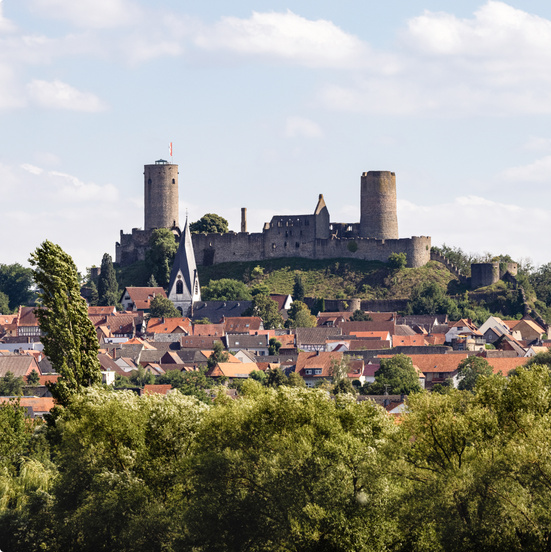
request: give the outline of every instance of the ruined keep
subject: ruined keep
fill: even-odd
[[[276,215],[264,225],[261,233],[247,233],[246,210],[242,208],[241,232],[229,232],[222,234],[193,234],[192,239],[197,266],[240,261],[259,261],[276,258],[295,257],[313,259],[349,258],[387,262],[391,253],[406,253],[409,268],[423,266],[430,260],[431,238],[426,236],[399,239],[396,206],[396,177],[392,171],[371,171],[361,174],[360,205],[360,223],[331,223],[328,209],[321,193],[313,214],[295,215]],[[145,165],[145,230],[134,228],[131,234],[120,233],[120,242],[116,244],[116,261],[124,266],[145,258],[145,254],[152,229],[161,227],[170,228],[179,236],[178,215],[177,165],[170,165],[164,161],[159,161],[154,165]]]
[[[384,171],[370,171],[362,173],[361,180],[360,215],[360,237],[384,239],[399,239],[396,203],[396,178],[394,172]]]
[[[508,273],[513,276],[516,276],[518,272],[518,267],[517,263],[510,263],[489,262],[485,263],[471,263],[471,289],[476,289],[492,285],[504,278],[505,274]]]

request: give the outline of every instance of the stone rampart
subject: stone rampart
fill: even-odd
[[[389,256],[393,253],[406,253],[409,268],[424,266],[430,259],[431,237],[417,237],[388,240],[382,240],[367,238],[336,238],[311,240],[299,235],[281,233],[277,234],[270,229],[264,233],[257,233],[193,234],[193,243],[197,265],[209,265],[227,262],[246,261],[258,261],[276,258],[290,258],[294,257],[316,259],[346,258],[387,262]]]

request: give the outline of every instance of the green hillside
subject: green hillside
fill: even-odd
[[[421,268],[405,268],[398,271],[392,270],[385,263],[374,261],[363,261],[350,259],[312,260],[293,258],[264,261],[227,263],[205,267],[198,267],[200,281],[204,286],[211,280],[229,278],[242,281],[249,285],[262,283],[268,286],[271,293],[292,294],[296,274],[301,274],[306,296],[321,297],[328,299],[354,297],[364,299],[405,299],[409,297],[413,287],[421,282],[435,282],[445,290],[454,293],[461,292],[450,282],[455,282],[454,276],[440,263],[430,262]],[[253,270],[258,266],[263,269],[263,276],[253,277]]]

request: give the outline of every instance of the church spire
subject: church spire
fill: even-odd
[[[168,298],[172,301],[176,308],[181,311],[183,316],[187,316],[191,309],[192,303],[201,300],[200,288],[193,246],[187,215],[184,230],[180,239],[180,243],[173,263],[168,290]]]

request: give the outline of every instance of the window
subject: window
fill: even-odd
[[[183,294],[183,282],[179,280],[176,285],[176,293],[179,294]]]
[[[314,372],[315,375],[321,375],[322,371],[322,369],[315,369]]]
[[[306,369],[305,372],[306,375],[310,375],[312,374],[312,370],[310,369]]]

